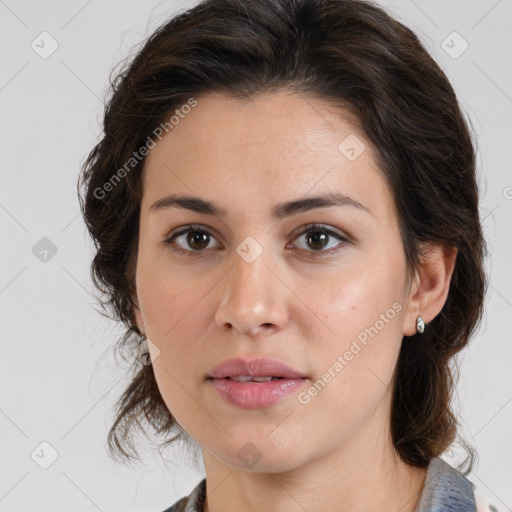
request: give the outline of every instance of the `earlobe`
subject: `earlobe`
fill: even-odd
[[[430,243],[424,246],[421,262],[416,272],[413,284],[410,291],[407,310],[403,326],[403,335],[412,336],[418,332],[418,316],[423,319],[425,332],[428,330],[428,325],[441,311],[447,299],[452,275],[454,270],[458,251],[456,247]]]

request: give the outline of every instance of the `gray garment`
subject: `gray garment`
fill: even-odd
[[[476,512],[476,506],[474,495],[474,484],[467,479],[464,475],[440,458],[434,458],[430,463],[427,472],[425,484],[415,512]],[[190,495],[183,498],[163,512],[203,512],[206,490],[206,479],[203,479],[193,490]]]
[[[474,484],[467,479],[464,475],[440,458],[434,458],[430,463],[424,488],[415,512],[476,512],[476,505],[474,495]]]

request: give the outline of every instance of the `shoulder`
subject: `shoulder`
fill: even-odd
[[[170,507],[164,510],[163,512],[203,512],[204,502],[206,490],[206,479],[201,480],[189,495],[182,498],[176,502]]]
[[[473,489],[476,506],[476,512],[509,512],[505,508],[497,506],[486,499],[475,486]]]

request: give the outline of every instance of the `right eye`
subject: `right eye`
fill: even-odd
[[[202,252],[208,248],[210,242],[215,239],[210,233],[201,226],[195,225],[189,225],[167,238],[164,242],[167,245],[174,251],[182,254],[193,255]]]

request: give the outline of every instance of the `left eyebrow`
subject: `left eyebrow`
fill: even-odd
[[[280,219],[303,212],[319,208],[350,206],[373,215],[369,208],[358,201],[350,197],[340,193],[327,193],[311,197],[308,197],[277,204],[272,210],[272,217],[276,219]],[[226,210],[210,201],[197,197],[172,194],[164,197],[154,202],[149,209],[150,213],[160,210],[172,207],[190,210],[198,213],[215,216],[222,218],[227,215]]]

